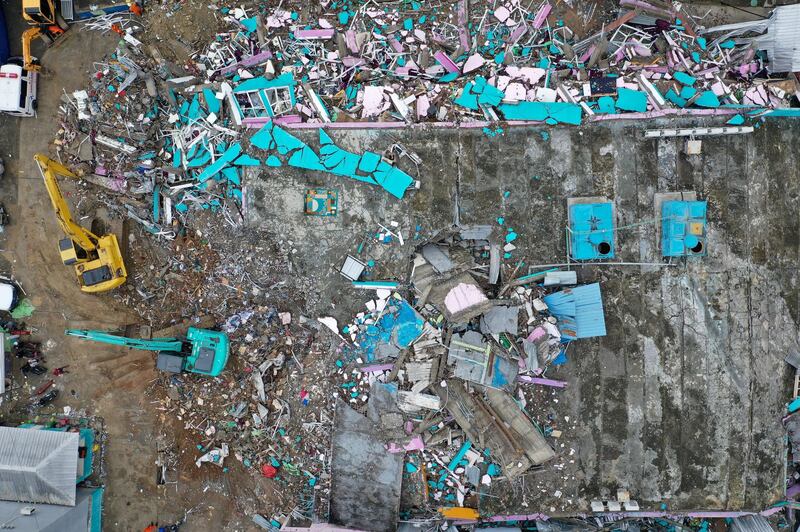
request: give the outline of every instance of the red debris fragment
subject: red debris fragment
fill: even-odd
[[[263,464],[261,468],[261,472],[264,477],[269,478],[275,478],[277,474],[277,469],[271,465],[267,464]]]

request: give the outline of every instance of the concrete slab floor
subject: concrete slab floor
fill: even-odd
[[[685,156],[682,139],[645,140],[642,124],[620,123],[565,129],[513,128],[492,139],[477,131],[412,130],[399,132],[333,131],[334,142],[351,151],[379,151],[398,141],[421,157],[421,190],[398,202],[379,189],[337,177],[284,168],[260,170],[247,181],[247,215],[250,225],[273,232],[279,240],[292,242],[295,272],[314,281],[307,305],[322,314],[329,313],[346,322],[367,297],[352,289],[336,271],[347,253],[354,253],[366,235],[393,220],[399,222],[409,242],[369,246],[362,257],[375,259],[374,279],[405,279],[411,249],[458,218],[462,224],[493,223],[500,217],[519,234],[510,266],[523,259],[530,265],[560,263],[565,259],[566,198],[577,196],[606,196],[614,202],[618,227],[654,219],[654,193],[692,189],[709,202],[709,255],[702,259],[673,261],[672,267],[579,267],[580,282],[602,281],[608,336],[574,343],[570,348],[566,365],[548,371],[548,376],[570,382],[552,407],[565,432],[560,441],[576,453],[561,469],[547,468],[527,475],[524,486],[515,486],[517,508],[563,513],[588,510],[588,501],[616,496],[616,488],[627,488],[643,508],[698,509],[759,510],[782,498],[786,435],[780,422],[789,393],[785,354],[797,345],[799,302],[797,266],[800,223],[798,215],[800,122],[768,121],[751,135],[703,138],[702,155]],[[617,232],[617,256],[620,261],[662,263],[653,223]],[[308,218],[302,215],[302,195],[307,185],[340,189],[340,215],[331,219]],[[299,136],[314,146],[316,133],[302,132]],[[496,482],[489,494],[500,494],[509,487]],[[648,128],[664,127],[668,122],[649,122]],[[406,159],[401,166],[414,175]]]

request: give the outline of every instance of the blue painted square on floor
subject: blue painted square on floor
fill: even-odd
[[[706,226],[707,222],[707,201],[667,201],[662,204],[662,256],[667,257],[696,256],[705,256],[707,252],[706,240],[707,236]]]
[[[613,207],[612,203],[596,203],[594,204],[578,204],[570,206],[570,256],[576,260],[591,260],[615,258]]]

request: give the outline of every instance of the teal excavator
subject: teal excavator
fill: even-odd
[[[105,331],[69,329],[65,331],[66,335],[112,345],[157,352],[157,369],[170,373],[189,372],[215,377],[219,375],[225,367],[229,354],[229,340],[226,334],[222,332],[189,327],[185,339],[175,338],[156,338],[148,339],[132,338],[111,334]]]

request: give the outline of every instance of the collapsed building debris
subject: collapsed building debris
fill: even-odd
[[[551,442],[516,399],[519,387],[548,381],[542,378],[550,364],[563,363],[567,344],[576,339],[577,322],[584,337],[606,334],[598,284],[569,289],[515,286],[510,278],[493,286],[472,276],[487,269],[493,231],[490,227],[484,230],[469,229],[449,233],[440,240],[418,245],[410,275],[412,299],[407,301],[396,291],[377,289],[377,299],[367,302],[367,312],[358,314],[354,322],[334,331],[353,342],[345,348],[354,374],[360,371],[359,382],[343,383],[353,409],[368,413],[383,430],[389,452],[405,454],[405,483],[424,486],[426,495],[404,496],[404,510],[424,516],[426,507],[480,507],[481,487],[497,482],[512,482],[533,467],[543,467],[556,456]],[[359,508],[373,514],[387,506],[362,498]],[[454,292],[478,294],[473,300],[452,301]],[[332,502],[341,494],[333,486],[331,492]],[[502,300],[489,298],[493,294],[509,294]]]
[[[64,95],[56,153],[77,169],[97,204],[139,225],[128,239],[141,272],[118,297],[149,322],[165,326],[203,316],[230,335],[234,354],[227,372],[211,382],[184,375],[159,376],[154,383],[163,420],[176,419],[194,442],[190,463],[226,472],[234,460],[251,474],[282,485],[272,527],[323,516],[335,524],[361,528],[393,528],[400,515],[424,520],[433,515],[455,516],[452,506],[480,514],[492,484],[513,487],[531,473],[573,455],[561,442],[557,422],[527,405],[529,388],[542,386],[555,396],[568,385],[546,377],[549,368],[565,363],[570,342],[607,334],[601,285],[581,284],[575,271],[521,271],[509,262],[517,232],[493,225],[458,226],[435,240],[415,243],[408,276],[381,281],[363,275],[372,265],[348,254],[338,270],[352,288],[343,298],[375,293],[347,326],[328,315],[312,319],[287,311],[297,293],[317,292],[311,280],[292,293],[283,288],[292,273],[292,241],[276,246],[240,239],[251,172],[280,172],[286,167],[358,180],[401,200],[432,178],[419,175],[417,156],[397,144],[385,152],[342,149],[324,127],[486,124],[503,121],[577,125],[589,120],[664,116],[674,112],[717,111],[743,120],[793,114],[797,80],[770,78],[772,59],[736,39],[700,37],[727,29],[703,30],[691,16],[671,6],[622,1],[618,19],[594,35],[570,28],[549,2],[524,7],[514,0],[489,7],[461,1],[435,12],[413,1],[408,14],[348,2],[314,21],[282,6],[263,13],[223,7],[222,28],[182,66],[166,61],[143,27],[133,24],[113,54],[97,65],[89,88]],[[340,207],[334,190],[305,188],[305,214],[336,217]],[[383,223],[373,240],[406,245],[408,227]],[[301,496],[311,498],[312,516],[297,503]],[[304,127],[319,127],[314,140],[300,134]],[[695,247],[681,239],[679,257]],[[590,233],[584,245],[600,249]]]

